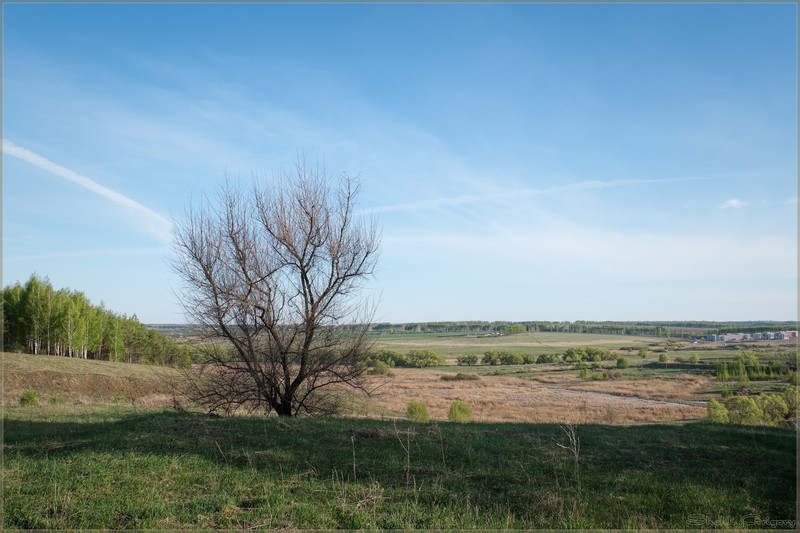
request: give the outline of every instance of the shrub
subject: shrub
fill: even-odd
[[[402,353],[387,349],[382,349],[372,354],[371,354],[368,360],[368,365],[373,366],[378,361],[385,363],[388,367],[397,366],[402,366],[405,359]]]
[[[445,364],[445,360],[442,355],[427,349],[423,350],[415,349],[408,352],[405,357],[404,366],[408,366],[418,368],[440,366]]]
[[[427,423],[430,419],[429,413],[427,407],[422,403],[416,400],[411,400],[407,406],[406,415],[409,421],[420,423]]]
[[[485,365],[498,365],[500,362],[500,352],[494,350],[485,352],[482,358],[482,363]]]
[[[501,352],[499,357],[501,365],[519,365],[524,363],[524,359],[522,355],[517,353],[509,352]]]
[[[534,354],[524,353],[526,354],[522,354],[524,364],[535,364],[537,361],[537,356]]]
[[[440,379],[444,381],[463,381],[478,380],[481,378],[476,374],[458,373],[454,375],[450,374],[442,375]]]
[[[717,423],[729,423],[729,416],[728,411],[724,405],[723,405],[715,399],[711,399],[707,405],[707,417],[710,422]]]
[[[691,354],[693,355],[689,358],[689,362],[694,365],[699,363],[699,358],[697,354]]]
[[[478,362],[478,356],[474,354],[465,354],[457,358],[457,365],[475,366]]]
[[[22,406],[29,406],[27,405],[37,406],[39,405],[38,392],[34,389],[30,388],[25,390],[19,400],[19,404]]]
[[[448,420],[455,422],[463,423],[472,421],[473,416],[470,407],[464,402],[460,400],[457,400],[452,403],[448,412]]]
[[[666,352],[661,352],[659,356],[659,362],[665,363],[669,362],[670,359],[668,353]]]
[[[745,396],[736,396],[729,399],[726,403],[726,408],[728,409],[729,421],[735,424],[759,425],[764,417],[763,410],[753,398]]]
[[[563,360],[566,362],[579,362],[584,360],[587,356],[586,349],[583,347],[572,347],[567,349],[564,355]]]
[[[555,363],[559,361],[559,357],[558,354],[540,354],[536,360],[536,364],[542,364]]]
[[[63,404],[67,401],[66,400],[63,394],[57,394],[49,398],[48,404],[53,405],[59,405]]]
[[[781,394],[787,406],[787,419],[795,419],[797,416],[797,409],[798,403],[797,390],[797,386],[791,385],[784,388]]]
[[[389,376],[393,374],[392,373],[389,366],[385,361],[377,360],[372,364],[372,368],[368,372],[369,375],[385,375]]]
[[[621,369],[623,369],[628,368],[629,364],[627,359],[624,357],[619,357],[616,362],[616,368]]]
[[[640,349],[639,347],[638,355],[642,358],[646,358],[648,354],[648,348],[646,347],[641,347]]]
[[[778,394],[763,394],[758,397],[757,402],[763,413],[763,421],[771,425],[777,425],[781,423],[786,419],[789,409],[782,395]]]

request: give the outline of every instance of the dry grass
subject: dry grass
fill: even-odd
[[[0,360],[3,370],[3,404],[8,405],[17,403],[23,391],[29,388],[38,390],[40,401],[45,403],[57,396],[62,398],[66,403],[81,404],[106,403],[132,403],[145,408],[172,406],[174,393],[182,377],[180,371],[172,368],[110,362],[74,359],[50,356],[3,353]]]
[[[377,390],[375,397],[353,401],[350,412],[375,417],[404,416],[409,401],[416,399],[427,405],[432,419],[446,420],[449,407],[457,399],[465,401],[472,409],[476,422],[603,423],[620,424],[669,421],[705,418],[705,407],[684,403],[701,397],[707,378],[686,375],[673,379],[586,381],[569,375],[549,374],[527,379],[513,376],[483,376],[478,381],[442,381],[441,376],[448,373],[435,370],[394,368],[391,377],[370,377]],[[16,404],[25,388],[35,388],[41,401],[45,403],[59,395],[68,404],[128,403],[145,408],[171,407],[174,403],[173,393],[178,390],[182,375],[180,371],[170,368],[3,353],[2,357],[3,373],[3,402],[7,405]],[[624,397],[636,396],[645,400]]]
[[[404,413],[409,401],[415,398],[427,405],[432,419],[446,420],[450,403],[459,398],[471,406],[476,421],[489,422],[594,423],[619,424],[672,421],[705,418],[705,407],[677,402],[681,398],[666,396],[674,401],[643,400],[623,397],[629,394],[649,399],[648,391],[658,390],[660,394],[670,390],[681,390],[683,383],[662,383],[658,380],[600,383],[580,382],[566,377],[534,380],[503,376],[484,376],[478,381],[445,382],[440,379],[443,373],[435,370],[407,369],[394,369],[392,378],[381,378],[378,394],[371,399],[377,408],[400,415]]]

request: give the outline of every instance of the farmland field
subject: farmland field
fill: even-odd
[[[458,334],[436,333],[391,333],[373,334],[372,339],[377,346],[402,351],[413,349],[431,349],[451,358],[469,352],[479,353],[487,350],[500,349],[518,352],[543,353],[556,353],[572,346],[590,345],[616,349],[626,346],[644,346],[662,340],[651,337],[542,332],[503,336]]]

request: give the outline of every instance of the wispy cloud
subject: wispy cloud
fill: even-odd
[[[170,236],[170,223],[166,218],[132,199],[70,169],[56,163],[30,150],[16,145],[11,141],[3,140],[3,153],[16,158],[52,174],[70,181],[123,207],[130,212],[136,215],[138,219],[152,236],[162,242],[169,242]]]
[[[726,209],[731,208],[738,209],[746,206],[748,204],[741,200],[735,198],[731,199],[725,201],[720,207],[720,209]]]
[[[392,212],[404,212],[484,203],[488,201],[501,201],[526,197],[563,194],[588,190],[596,190],[627,187],[640,185],[645,186],[673,183],[724,179],[720,176],[688,176],[684,177],[653,179],[622,179],[602,181],[598,180],[588,180],[575,182],[544,188],[520,188],[513,190],[494,193],[475,195],[462,195],[375,207],[372,211],[381,213]]]

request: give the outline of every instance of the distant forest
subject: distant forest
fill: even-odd
[[[766,331],[780,331],[797,328],[797,323],[789,321],[781,322],[767,321],[733,322],[685,321],[668,321],[664,322],[650,321],[626,322],[600,321],[532,321],[518,322],[496,321],[491,322],[479,321],[408,323],[397,324],[379,323],[372,326],[373,332],[414,333],[448,333],[513,334],[543,332],[582,333],[645,336],[692,339],[714,333],[740,332],[747,333]]]
[[[102,303],[98,306],[91,303],[83,293],[66,289],[55,289],[47,278],[42,278],[34,273],[25,284],[18,283],[3,289],[3,350],[7,351],[123,362],[142,363],[177,366],[188,366],[191,362],[191,348],[181,345],[159,332],[151,330],[139,322],[135,314],[131,316],[117,314],[105,308]]]

